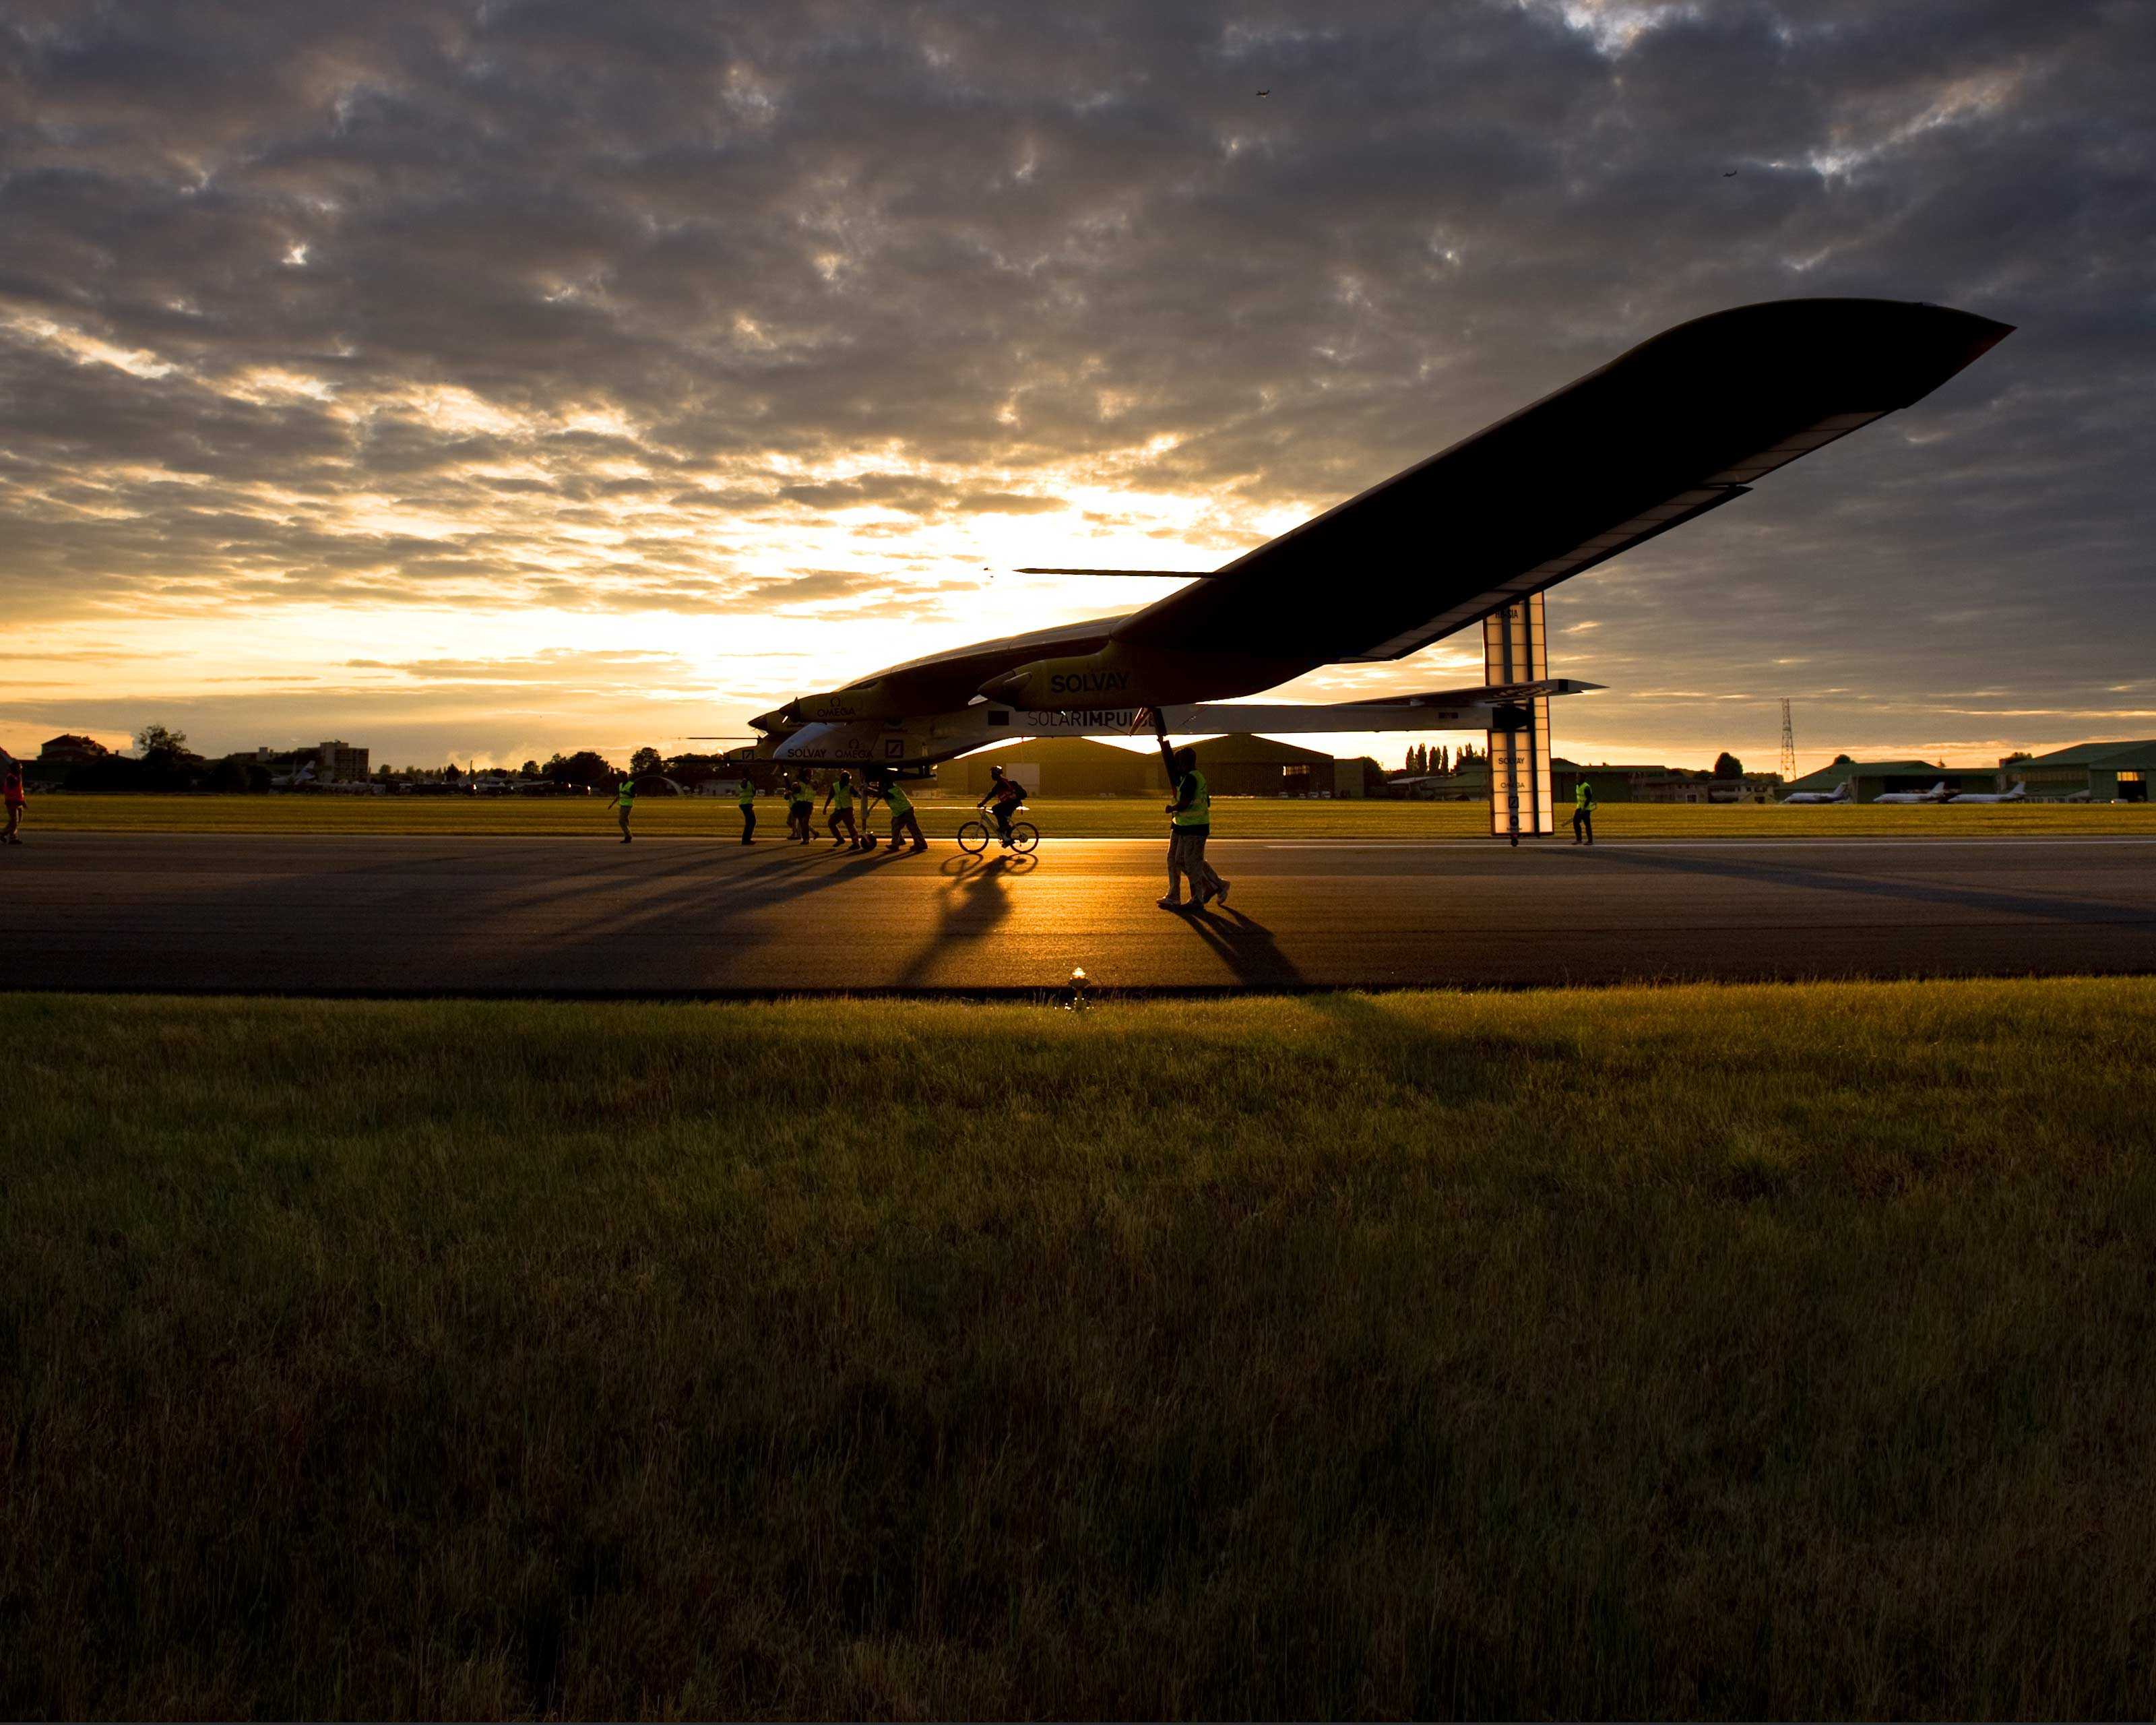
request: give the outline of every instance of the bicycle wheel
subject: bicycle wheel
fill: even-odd
[[[1030,853],[1037,846],[1040,838],[1039,829],[1030,822],[1019,821],[1014,823],[1011,829],[1013,850],[1022,855]]]
[[[979,855],[985,848],[990,838],[989,829],[985,824],[978,820],[968,820],[960,826],[957,836],[957,841],[961,850],[970,855]]]

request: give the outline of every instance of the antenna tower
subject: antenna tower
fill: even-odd
[[[1784,697],[1780,703],[1782,721],[1779,762],[1779,770],[1785,784],[1797,778],[1793,729],[1791,701]]]

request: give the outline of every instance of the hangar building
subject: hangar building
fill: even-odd
[[[1020,740],[993,746],[938,766],[935,780],[938,788],[975,798],[986,792],[991,765],[1000,765],[1035,795],[1065,797],[1165,795],[1166,780],[1156,750],[1134,751],[1082,738]],[[1342,762],[1321,752],[1248,734],[1229,734],[1191,745],[1214,796],[1361,795],[1363,778],[1361,762]]]
[[[984,794],[990,783],[990,767],[998,765],[1035,795],[1065,797],[1147,795],[1163,791],[1163,775],[1155,752],[1142,753],[1083,738],[1045,738],[1003,742],[938,765],[934,780],[938,789],[976,798]]]
[[[2000,788],[1999,771],[1995,768],[1950,767],[1916,758],[1864,762],[1842,761],[1798,778],[1781,788],[1784,795],[1792,792],[1833,792],[1846,781],[1851,784],[1851,800],[1866,803],[1887,793],[1927,793],[1943,779],[1952,792],[1992,793]]]
[[[2037,799],[2058,799],[2085,794],[2091,802],[2147,803],[2150,785],[2156,778],[2156,741],[2092,742],[2022,760],[2002,760],[1999,777],[2009,785],[2016,778],[2025,781],[2028,797]]]

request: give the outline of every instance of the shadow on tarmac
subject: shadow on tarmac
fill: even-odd
[[[2076,924],[2156,926],[2156,916],[2144,909],[2101,901],[1866,875],[1827,864],[1811,865],[1786,862],[1755,862],[1733,857],[1702,857],[1612,846],[1598,848],[1604,866],[1735,880],[1752,884],[1866,896],[1931,906],[1946,906]]]

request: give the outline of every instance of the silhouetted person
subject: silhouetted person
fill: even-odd
[[[854,791],[850,773],[841,769],[826,794],[823,805],[834,844],[847,843],[851,848],[858,848],[860,836],[853,811]],[[840,829],[842,824],[846,831],[842,838]]]
[[[745,773],[737,797],[742,818],[742,829],[740,842],[744,845],[751,844],[756,824],[755,800],[757,789],[752,778]]]
[[[1189,883],[1192,908],[1199,908],[1213,899],[1225,900],[1230,884],[1217,874],[1204,857],[1209,831],[1209,785],[1198,767],[1193,749],[1170,750],[1164,731],[1156,719],[1163,757],[1175,796],[1166,808],[1172,824],[1168,858],[1168,895],[1158,901],[1161,908],[1183,909],[1182,886],[1186,876]]]
[[[613,800],[607,807],[619,809],[619,821],[622,835],[620,842],[625,845],[631,842],[630,824],[635,795],[635,782],[634,777],[624,777],[619,783]]]
[[[1024,803],[1026,793],[1024,786],[1014,778],[1006,777],[1000,765],[992,765],[992,784],[976,805],[978,809],[986,806],[995,819],[1002,845],[1008,849],[1012,843],[1011,820],[1018,808]]]
[[[1593,815],[1599,804],[1591,783],[1583,778],[1576,783],[1574,811],[1572,820],[1575,844],[1593,845]]]
[[[7,764],[3,776],[0,776],[0,797],[5,799],[5,833],[0,833],[0,839],[9,845],[20,845],[19,830],[24,816],[27,796],[21,762],[11,760]]]
[[[886,777],[881,788],[891,813],[889,842],[895,855],[902,833],[910,838],[911,851],[920,854],[927,849],[911,798],[901,783],[894,778]]]

